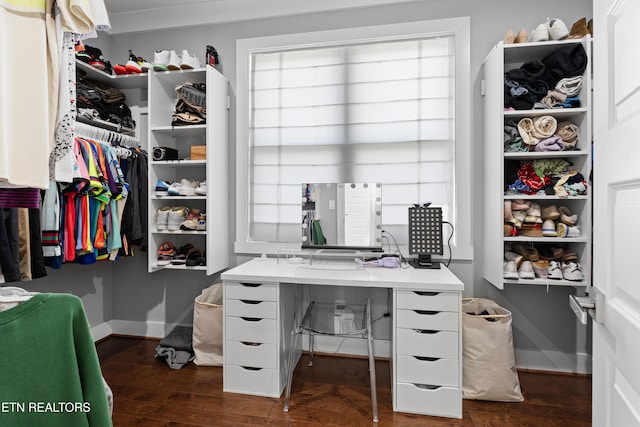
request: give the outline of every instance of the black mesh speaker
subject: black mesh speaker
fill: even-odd
[[[411,260],[411,264],[416,268],[439,268],[440,264],[431,260],[431,254],[443,255],[442,222],[442,209],[438,207],[415,206],[408,209],[409,216],[408,221],[409,231],[408,235],[409,239],[409,254],[416,254],[419,258]]]

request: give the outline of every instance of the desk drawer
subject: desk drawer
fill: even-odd
[[[277,328],[275,319],[268,319],[230,316],[225,316],[225,341],[240,341],[249,342],[268,343],[275,344]]]
[[[401,382],[427,384],[442,386],[459,387],[459,361],[455,359],[431,358],[417,358],[413,356],[399,355],[397,358],[397,376],[396,381]]]
[[[224,389],[225,392],[233,392],[245,394],[253,394],[263,396],[280,397],[281,391],[279,378],[277,370],[264,368],[253,369],[245,367],[233,365],[224,365],[224,376],[225,380]]]
[[[225,315],[230,316],[251,317],[276,319],[277,309],[277,305],[275,301],[244,300],[232,299],[227,299],[224,307]]]
[[[458,312],[460,304],[460,294],[451,292],[428,292],[401,290],[396,293],[397,301],[395,306],[399,309],[435,310],[440,311],[445,311]]]
[[[410,328],[455,331],[458,331],[459,314],[455,312],[424,310],[397,310],[396,315],[396,323],[398,328]]]
[[[224,299],[240,299],[264,301],[277,301],[277,285],[274,283],[262,283],[240,282],[225,282],[224,295]]]
[[[459,337],[457,332],[445,331],[421,330],[398,328],[396,330],[396,337],[397,355],[419,356],[432,357],[455,359],[459,358],[458,351]]]
[[[277,350],[275,344],[267,344],[253,343],[234,341],[225,341],[224,351],[226,359],[234,365],[245,366],[260,368],[276,368],[276,354]]]
[[[426,386],[418,384],[398,382],[396,388],[397,393],[396,400],[396,410],[401,411],[429,415],[462,418],[462,398],[460,389],[451,387],[439,387],[434,389],[430,389]]]

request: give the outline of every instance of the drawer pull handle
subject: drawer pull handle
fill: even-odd
[[[242,366],[241,367],[241,368],[246,370],[253,371],[259,371],[263,369],[263,368],[252,367]]]
[[[436,334],[440,332],[441,331],[436,330],[420,329],[412,329],[416,332],[420,334]]]
[[[436,390],[440,388],[441,386],[425,384],[416,384],[414,383],[413,385],[418,388],[420,389],[427,390]]]
[[[419,356],[412,356],[416,359],[420,361],[434,362],[440,360],[440,358],[429,357]]]
[[[241,319],[242,319],[249,322],[257,322],[262,320],[261,318],[249,317],[241,317]]]
[[[244,345],[247,346],[256,347],[262,345],[262,343],[252,342],[240,342]]]
[[[439,311],[425,310],[412,310],[416,313],[420,315],[435,315],[440,313]]]
[[[245,304],[249,304],[256,305],[261,303],[263,301],[247,300],[240,300],[241,302]]]
[[[248,287],[258,287],[262,285],[259,283],[254,283],[243,282],[239,283],[243,286]]]
[[[422,296],[434,296],[439,295],[439,292],[421,291],[412,291],[416,294]]]

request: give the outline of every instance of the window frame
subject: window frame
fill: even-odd
[[[280,250],[296,250],[301,248],[301,243],[255,241],[249,240],[249,154],[250,58],[254,52],[328,46],[338,44],[368,43],[378,41],[411,39],[441,35],[453,35],[455,46],[455,109],[454,216],[456,242],[452,247],[452,260],[471,260],[473,255],[471,236],[471,144],[470,140],[471,106],[470,75],[470,17],[465,17],[452,18],[312,32],[241,39],[236,40],[236,236],[233,250],[237,254],[275,254]],[[403,254],[408,255],[406,244],[399,246]],[[445,240],[448,235],[445,227]]]

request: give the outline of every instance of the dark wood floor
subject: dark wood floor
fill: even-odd
[[[154,358],[158,341],[123,337],[110,337],[97,345],[104,376],[114,393],[114,427],[206,426],[359,426],[372,425],[366,359],[316,356],[313,369],[306,366],[306,355],[295,371],[290,412],[282,412],[282,399],[249,396],[222,392],[222,367],[198,367],[192,363],[179,370],[171,370],[165,363]],[[451,426],[500,427],[523,426],[566,427],[591,425],[591,379],[584,376],[518,372],[525,401],[520,403],[506,403],[463,400],[463,419],[459,420],[399,413],[393,413],[391,398],[389,362],[382,360],[376,363],[380,426]]]

